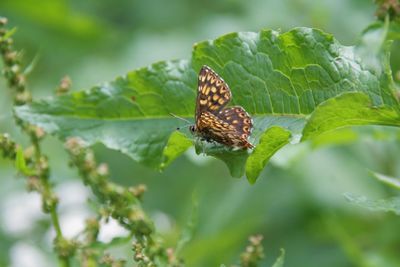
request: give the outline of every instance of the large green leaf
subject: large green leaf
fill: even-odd
[[[271,140],[280,140],[282,144],[288,142],[289,135],[282,141],[282,131],[277,131],[266,138],[259,139],[271,126],[278,126],[291,132],[292,143],[300,139],[304,127],[306,139],[340,127],[363,124],[358,121],[373,116],[366,123],[370,124],[399,125],[398,102],[394,96],[387,49],[383,48],[374,55],[380,67],[364,62],[363,46],[353,47],[341,45],[330,35],[315,29],[297,28],[285,33],[268,30],[258,32],[232,33],[213,40],[195,44],[192,60],[163,61],[131,72],[110,82],[90,89],[54,98],[37,101],[30,105],[15,108],[18,117],[64,139],[70,136],[79,136],[89,144],[100,142],[113,149],[119,150],[136,160],[154,168],[164,167],[181,154],[189,145],[188,141],[194,139],[186,128],[183,133],[171,135],[177,127],[187,123],[170,116],[170,112],[193,121],[198,71],[203,64],[208,65],[218,72],[230,86],[233,96],[232,105],[241,105],[254,117],[255,129],[249,141],[263,148],[253,150],[259,155],[247,160],[252,151],[237,151],[215,144],[197,143],[196,150],[216,157],[226,162],[233,176],[239,177],[254,166],[250,180],[254,182],[261,169],[280,146],[270,146]],[[352,109],[339,109],[354,102]],[[328,117],[331,121],[327,127],[325,121]],[[346,117],[345,125],[340,121]]]
[[[79,136],[89,145],[100,142],[110,148],[118,150],[130,156],[135,160],[156,168],[169,163],[164,154],[169,158],[175,158],[178,151],[165,150],[169,137],[181,123],[169,114],[171,112],[181,115],[193,113],[193,103],[196,74],[190,67],[188,61],[176,61],[155,64],[148,68],[139,69],[113,81],[93,88],[87,91],[81,91],[51,99],[37,101],[28,106],[17,108],[16,112],[19,117],[43,128],[48,132],[57,134],[63,139],[72,136]]]

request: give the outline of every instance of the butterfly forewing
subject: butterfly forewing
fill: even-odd
[[[198,91],[196,105],[196,121],[201,112],[206,111],[216,114],[226,106],[230,102],[231,98],[231,92],[228,86],[223,79],[216,74],[212,69],[204,65],[199,74]]]
[[[210,68],[204,65],[199,74],[198,93],[197,95],[195,121],[196,121],[195,130],[196,134],[208,141],[215,141],[231,147],[251,148],[254,146],[247,140],[251,132],[253,123],[251,118],[243,108],[238,106],[227,108],[224,107],[231,101],[231,92],[228,86],[223,79]]]

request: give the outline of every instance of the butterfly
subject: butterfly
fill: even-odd
[[[203,66],[200,71],[198,78],[198,85],[195,115],[195,124],[189,128],[192,133],[204,140],[209,141],[214,141],[225,145],[229,147],[236,147],[245,149],[254,147],[248,140],[253,127],[253,122],[251,117],[241,106],[225,107],[233,97],[228,85],[217,73],[207,66]]]

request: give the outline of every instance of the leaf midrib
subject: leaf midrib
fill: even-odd
[[[163,120],[170,119],[175,119],[179,121],[180,120],[171,116],[158,116],[136,117],[117,117],[113,118],[107,117],[90,117],[86,116],[68,115],[46,115],[48,116],[79,119],[86,120],[111,121],[133,121],[152,120],[165,119]],[[253,113],[252,118],[264,117],[288,117],[300,119],[305,119],[310,114],[297,114],[275,113],[266,113],[264,114],[254,114]],[[194,119],[194,116],[186,116],[176,115],[178,116],[185,119],[189,120]]]

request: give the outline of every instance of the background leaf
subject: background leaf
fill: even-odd
[[[385,199],[373,200],[366,198],[368,197],[346,193],[345,196],[348,201],[367,209],[372,211],[376,211],[393,212],[398,215],[400,215],[400,198],[398,197],[393,197],[389,199]]]
[[[374,172],[371,171],[370,173],[378,180],[394,188],[399,189],[400,189],[400,179],[398,178],[388,176],[380,173]]]

